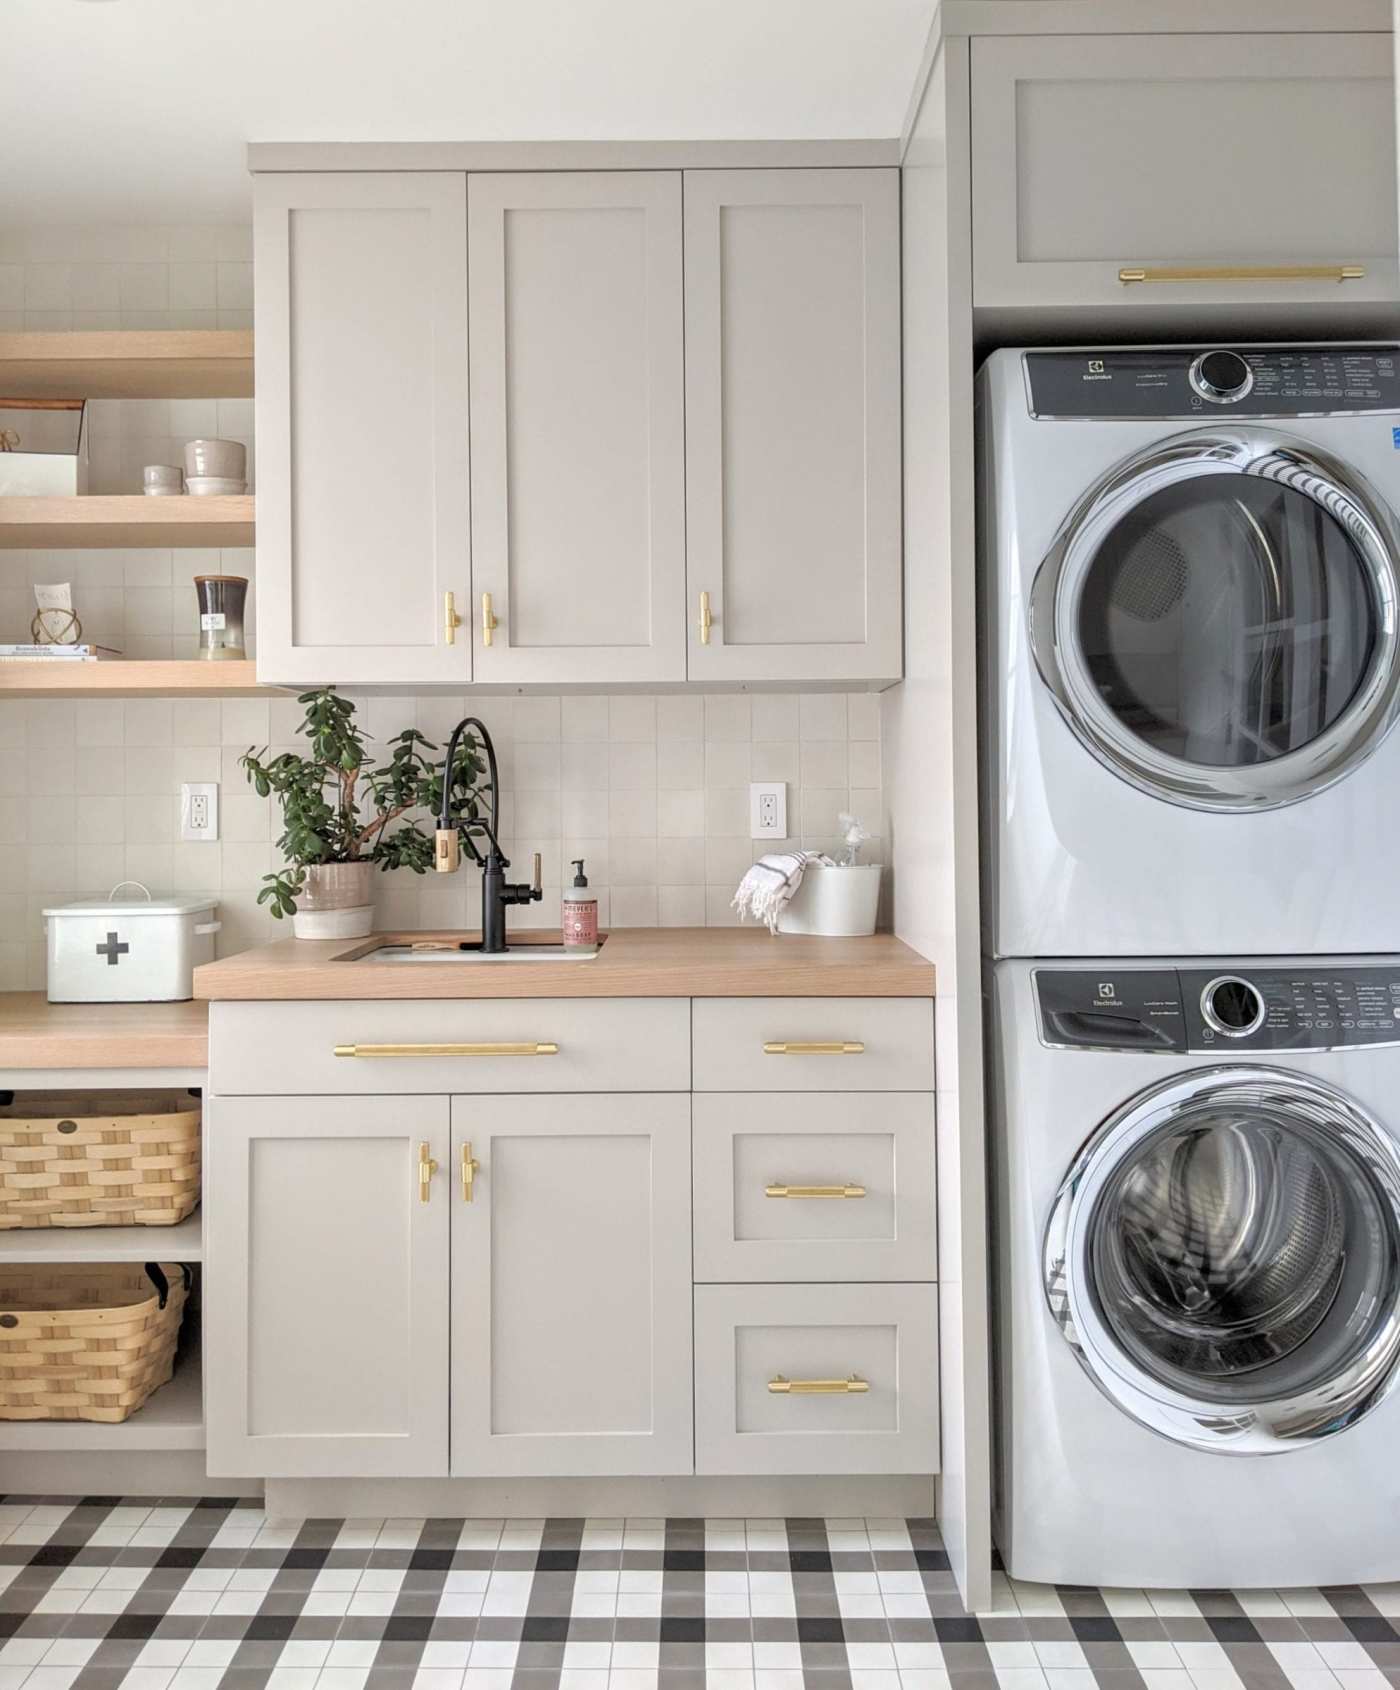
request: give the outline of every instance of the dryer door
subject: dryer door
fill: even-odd
[[[1264,1067],[1232,1066],[1193,1071],[1141,1094],[1108,1120],[1084,1147],[1057,1196],[1044,1241],[1045,1287],[1051,1314],[1096,1384],[1135,1419],[1178,1442],[1227,1453],[1278,1453],[1339,1432],[1370,1410],[1395,1384],[1400,1353],[1400,1158],[1389,1135],[1343,1094],[1304,1075]]]
[[[1345,775],[1378,745],[1400,709],[1400,531],[1391,512],[1359,476],[1304,442],[1262,428],[1180,434],[1119,465],[1088,494],[1067,521],[1037,575],[1032,594],[1031,633],[1038,666],[1074,733],[1108,768],[1155,797],[1199,809],[1236,811],[1282,806],[1319,791]]]

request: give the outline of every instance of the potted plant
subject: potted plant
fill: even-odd
[[[390,740],[388,762],[373,768],[350,701],[327,687],[298,696],[306,712],[300,731],[308,743],[308,753],[285,752],[273,757],[250,746],[239,760],[259,796],[277,795],[285,827],[277,842],[288,865],[266,877],[258,898],[278,920],[290,914],[297,938],[357,937],[370,933],[373,915],[369,876],[374,863],[384,871],[406,867],[421,875],[433,864],[433,836],[419,825],[418,815],[436,816],[442,804],[442,772],[430,755],[439,748],[411,727]],[[474,736],[467,734],[460,740],[452,771],[454,814],[462,818],[458,832],[468,834],[477,815],[477,785],[484,768]]]

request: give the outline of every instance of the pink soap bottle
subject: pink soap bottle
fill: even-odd
[[[572,886],[566,891],[562,904],[562,940],[564,950],[571,953],[594,953],[598,947],[598,908],[596,895],[589,890],[584,870],[584,859],[572,860],[576,871]]]

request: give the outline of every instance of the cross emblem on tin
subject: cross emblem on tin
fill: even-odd
[[[108,931],[105,943],[100,943],[95,946],[95,953],[106,956],[108,966],[118,966],[119,956],[129,952],[130,948],[128,943],[119,941],[119,935],[114,931]]]

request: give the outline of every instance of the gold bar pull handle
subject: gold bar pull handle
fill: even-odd
[[[768,1041],[763,1044],[763,1053],[770,1055],[843,1055],[864,1053],[866,1047],[862,1041]]]
[[[357,1044],[341,1044],[333,1047],[333,1054],[339,1058],[454,1057],[490,1057],[551,1056],[559,1053],[559,1045],[553,1042],[532,1041],[527,1042],[453,1043]]]
[[[1305,265],[1226,266],[1125,266],[1118,270],[1118,281],[1124,285],[1147,283],[1226,283],[1316,281],[1338,283],[1365,278],[1365,266],[1348,264]]]
[[[471,1203],[474,1199],[474,1180],[480,1164],[473,1156],[471,1142],[465,1142],[462,1147],[461,1156],[461,1190],[463,1202]]]
[[[492,647],[494,631],[499,627],[499,621],[493,611],[493,601],[491,592],[484,592],[481,596],[481,626],[483,647]]]
[[[856,1394],[868,1393],[870,1387],[868,1382],[853,1374],[845,1379],[804,1379],[790,1380],[781,1375],[769,1380],[767,1388],[770,1394],[817,1395]]]
[[[431,1157],[430,1146],[426,1141],[419,1144],[418,1159],[418,1190],[420,1203],[427,1204],[430,1200],[432,1179],[438,1168],[438,1163]]]
[[[793,1185],[773,1183],[765,1186],[765,1197],[777,1199],[795,1198],[804,1199],[861,1199],[867,1195],[865,1186],[851,1183],[834,1185]]]
[[[456,638],[456,629],[461,626],[462,618],[455,610],[455,594],[449,590],[444,594],[444,628],[445,644],[454,646]]]
[[[711,608],[710,595],[708,591],[700,591],[699,598],[698,631],[700,643],[708,646],[711,642],[711,634],[713,619]]]

